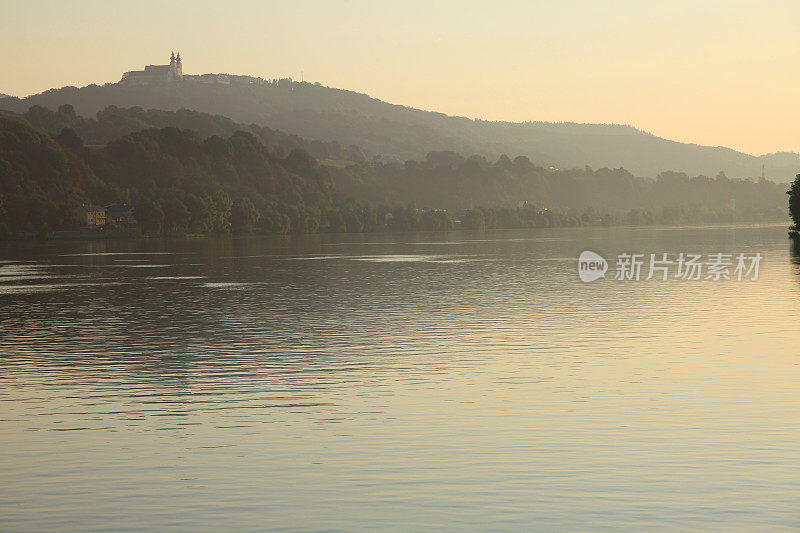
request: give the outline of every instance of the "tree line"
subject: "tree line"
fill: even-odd
[[[310,140],[260,125],[238,123],[226,117],[185,109],[170,111],[155,109],[146,110],[136,106],[127,108],[111,105],[97,112],[95,118],[80,117],[71,104],[61,104],[55,111],[36,105],[31,107],[20,117],[34,128],[56,136],[65,128],[73,129],[87,145],[102,145],[130,134],[146,129],[172,127],[191,130],[204,139],[213,135],[226,138],[238,131],[250,132],[262,143],[271,147],[273,151],[284,156],[295,148],[303,148],[319,159],[359,163],[367,161],[367,156],[359,147],[351,145],[346,147],[335,141],[326,142],[317,140]]]
[[[720,172],[714,178],[668,171],[662,172],[654,179],[637,177],[622,168],[553,169],[537,165],[524,155],[513,159],[504,155],[492,162],[479,155],[465,157],[455,152],[433,151],[422,161],[388,161],[370,165],[362,164],[332,171],[339,191],[372,201],[384,201],[403,204],[410,201],[444,208],[452,211],[478,205],[513,208],[525,201],[554,209],[582,211],[592,209],[627,219],[630,209],[638,209],[644,213],[641,218],[632,213],[630,219],[645,222],[650,211],[655,222],[701,222],[736,217],[752,220],[785,218],[785,192],[787,185],[766,180],[733,179]]]
[[[635,177],[623,169],[554,170],[536,166],[524,155],[513,159],[503,156],[493,163],[480,156],[464,157],[453,152],[431,152],[424,161],[382,162],[351,161],[345,166],[322,165],[303,145],[288,149],[280,142],[270,144],[251,131],[234,130],[230,135],[201,135],[194,131],[171,126],[139,130],[113,139],[101,146],[88,146],[72,127],[63,127],[55,136],[31,127],[27,118],[0,118],[0,235],[30,235],[85,227],[84,204],[127,204],[135,207],[138,230],[145,234],[216,233],[291,233],[444,230],[460,227],[473,229],[632,224],[668,224],[774,220],[785,217],[784,187],[769,181],[735,180],[719,175],[713,179],[664,172],[656,181]],[[73,115],[73,110],[62,109],[49,115],[34,111],[42,116]]]

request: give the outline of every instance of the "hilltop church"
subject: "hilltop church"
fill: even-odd
[[[168,65],[148,65],[142,70],[125,72],[119,83],[144,86],[161,85],[180,81],[204,84],[227,85],[265,85],[269,84],[276,85],[280,83],[291,82],[291,78],[267,80],[263,78],[243,75],[219,74],[184,75],[182,69],[181,56],[173,51]]]
[[[131,71],[124,73],[121,82],[140,84],[157,84],[180,80],[183,78],[180,52],[176,56],[173,50],[170,59],[169,65],[149,65],[145,66],[144,70],[136,71]]]

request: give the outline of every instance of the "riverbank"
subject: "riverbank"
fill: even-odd
[[[447,234],[456,231],[524,230],[566,228],[596,228],[600,227],[617,228],[666,228],[705,227],[709,228],[720,227],[752,227],[788,225],[790,221],[786,220],[768,220],[743,222],[685,223],[666,224],[662,223],[644,224],[605,224],[601,223],[562,225],[529,225],[524,227],[495,225],[490,227],[485,226],[471,227],[464,224],[458,224],[442,229],[421,228],[409,229],[393,229],[389,227],[374,231],[321,231],[305,233],[285,232],[280,233],[259,231],[244,233],[189,233],[179,232],[151,235],[144,234],[137,229],[121,229],[117,228],[112,230],[98,229],[67,230],[47,232],[29,232],[9,235],[0,241],[65,241],[76,240],[81,241],[104,240],[159,239],[201,239],[228,236],[236,237],[249,236],[332,235],[363,235],[423,233]],[[799,232],[790,230],[789,237],[793,239],[797,238]]]

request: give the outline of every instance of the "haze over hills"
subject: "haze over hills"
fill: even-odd
[[[227,138],[237,132],[246,132],[255,136],[260,142],[270,146],[276,154],[284,155],[295,148],[304,148],[318,158],[336,166],[351,163],[367,163],[367,156],[356,146],[344,147],[336,142],[313,141],[266,127],[250,124],[237,123],[226,117],[183,109],[176,111],[148,110],[111,106],[97,113],[95,118],[79,117],[71,105],[63,104],[55,111],[39,106],[32,106],[24,115],[0,109],[0,116],[21,122],[56,137],[66,128],[72,129],[87,146],[99,147],[127,135],[147,129],[176,128],[182,130],[190,130],[202,138],[217,136]]]
[[[174,111],[110,105],[91,118],[80,116],[72,104],[64,103],[54,110],[35,104],[23,113],[0,109],[0,236],[45,234],[51,230],[74,230],[82,227],[82,205],[132,205],[145,233],[216,232],[312,233],[322,231],[444,230],[456,226],[452,213],[462,213],[464,227],[475,229],[586,225],[716,223],[738,221],[784,221],[786,184],[765,180],[696,176],[666,170],[653,179],[635,176],[623,168],[546,168],[525,156],[488,158],[478,154],[466,157],[451,150],[429,150],[423,158],[399,160],[369,159],[359,146],[308,139],[271,128],[185,108]],[[146,95],[142,88],[167,89],[180,96],[209,87],[234,88],[247,96],[255,88],[288,89],[290,96],[307,88],[303,83],[296,92],[293,83],[223,75],[181,76],[179,55],[170,65],[126,74],[123,85],[109,86]],[[426,149],[442,140],[433,126],[416,126]],[[555,132],[584,129],[580,125],[550,125]],[[613,136],[626,129],[613,126],[594,126]],[[392,138],[370,137],[368,129],[361,140],[390,143]],[[91,87],[75,91],[79,96],[101,88]],[[407,110],[426,119],[435,114]],[[399,122],[386,120],[396,135]],[[313,101],[319,102],[332,93],[328,90]],[[388,105],[377,102],[377,114]],[[401,141],[420,140],[410,134]],[[237,102],[229,97],[221,102]]]
[[[265,128],[239,128],[227,118],[196,112],[109,108],[98,115],[98,120],[80,117],[65,103],[55,112],[36,106],[24,115],[0,111],[0,238],[46,236],[52,231],[80,230],[87,224],[87,206],[133,206],[135,217],[146,234],[251,232],[270,233],[362,232],[454,229],[457,215],[467,229],[631,224],[629,225],[785,221],[785,184],[764,180],[694,177],[667,171],[654,180],[632,176],[626,169],[592,169],[550,170],[537,166],[524,156],[489,161],[478,155],[465,158],[451,151],[430,152],[423,161],[360,163],[350,149],[336,154],[345,165],[320,164],[308,149],[331,155],[339,144],[310,141]],[[110,139],[104,145],[85,145],[78,132]],[[132,132],[116,137],[122,131],[133,128]]]
[[[145,83],[126,80],[116,83],[54,89],[24,98],[0,97],[0,108],[21,113],[36,105],[54,109],[63,104],[71,104],[80,115],[91,116],[111,105],[166,110],[188,109],[226,116],[235,121],[265,126],[308,138],[359,146],[369,153],[391,159],[419,159],[432,150],[452,150],[465,155],[478,154],[494,159],[502,154],[527,156],[539,165],[560,168],[582,168],[587,165],[597,168],[624,168],[639,176],[653,177],[664,171],[678,171],[693,175],[715,176],[721,171],[731,177],[759,177],[764,167],[767,178],[785,182],[800,171],[800,155],[793,153],[777,153],[757,157],[722,147],[702,146],[671,141],[622,125],[531,122],[522,123],[494,122],[457,117],[387,103],[356,92],[287,79],[270,81],[246,76],[213,75],[185,76],[160,83]]]

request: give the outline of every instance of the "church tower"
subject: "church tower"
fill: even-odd
[[[130,71],[125,73],[121,81],[128,83],[147,85],[158,84],[180,80],[182,80],[182,66],[180,52],[176,55],[174,49],[170,57],[170,61],[168,65],[148,65],[141,71]]]

